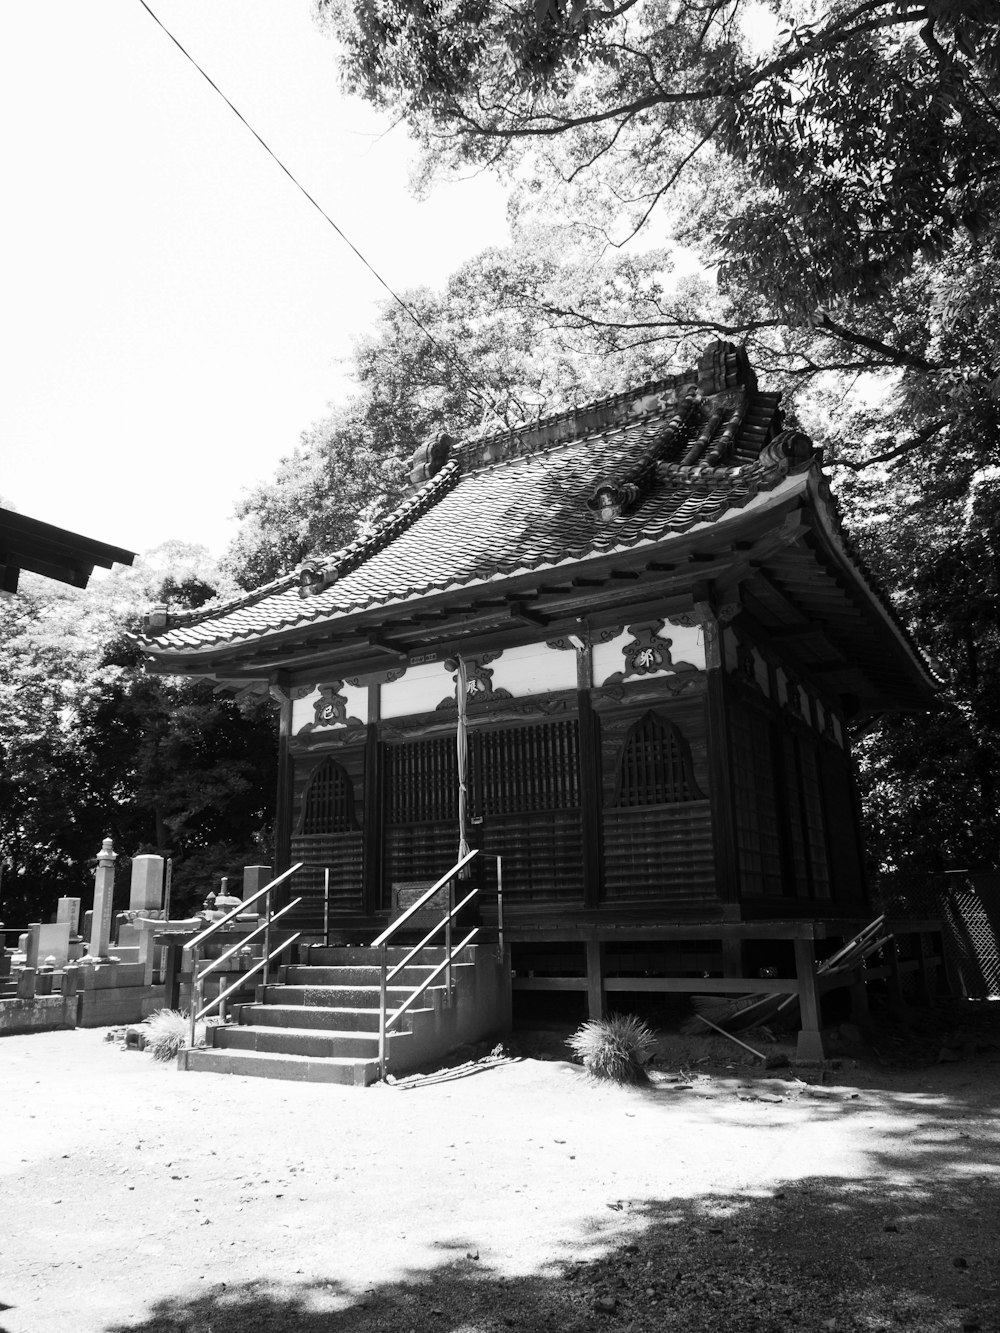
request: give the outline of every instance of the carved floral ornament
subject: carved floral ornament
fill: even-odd
[[[633,638],[624,645],[625,670],[613,673],[602,684],[608,686],[636,676],[646,676],[662,673],[675,674],[693,672],[698,669],[692,664],[684,661],[674,662],[671,654],[672,640],[661,635],[666,621],[660,619],[628,626],[628,632]]]
[[[348,702],[347,697],[342,693],[344,686],[344,680],[336,680],[319,686],[319,698],[314,701],[314,719],[299,729],[298,736],[304,736],[318,729],[341,728],[353,725],[363,725],[360,719],[347,714]]]
[[[464,658],[466,674],[466,697],[470,705],[488,702],[499,699],[508,699],[512,697],[508,690],[494,687],[493,680],[494,671],[485,664],[498,659],[502,654],[501,650],[476,656]],[[437,706],[438,711],[457,707],[454,692],[445,697]],[[454,667],[453,682],[457,685],[458,676],[456,663],[452,658],[444,664],[446,668]]]

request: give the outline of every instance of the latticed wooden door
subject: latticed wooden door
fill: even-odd
[[[579,799],[579,746],[576,720],[558,720],[518,726],[470,729],[468,741],[468,784],[471,845],[491,854],[503,855],[505,889],[511,899],[575,897],[582,893]],[[458,845],[457,808],[458,766],[455,736],[450,735],[385,746],[386,896],[394,882],[437,879],[456,859]]]

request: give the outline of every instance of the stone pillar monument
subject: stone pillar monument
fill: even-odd
[[[153,854],[135,856],[132,861],[129,911],[159,910],[164,906],[162,899],[164,883],[164,860],[161,856]]]
[[[88,954],[88,961],[107,960],[109,952],[114,884],[114,866],[118,855],[113,851],[111,838],[105,838],[97,858],[98,863],[95,874],[95,892],[91,935]]]
[[[76,936],[79,932],[80,920],[81,899],[77,897],[60,897],[57,901],[57,915],[56,919],[58,923],[68,922],[70,927],[70,937]]]
[[[254,865],[256,866],[245,866],[243,872],[242,896],[244,901],[259,889],[264,887],[273,877],[272,866]],[[263,898],[253,905],[253,910],[259,913],[263,912]]]

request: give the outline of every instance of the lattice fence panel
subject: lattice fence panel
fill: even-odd
[[[955,970],[961,978],[964,990],[970,998],[1000,998],[1000,893],[996,889],[981,894],[972,884],[951,889],[941,895],[941,914],[947,928],[944,932],[944,945]]]

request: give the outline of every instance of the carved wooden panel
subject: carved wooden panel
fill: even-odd
[[[606,811],[604,818],[604,892],[607,899],[654,899],[667,903],[711,901],[715,898],[714,864],[710,808],[707,799],[670,805],[624,807]]]
[[[695,780],[690,749],[681,732],[667,719],[650,709],[631,728],[625,740],[620,760],[613,806],[645,806],[696,800],[704,797]]]
[[[291,843],[292,860],[305,863],[293,880],[294,896],[303,896],[304,902],[288,917],[291,927],[315,935],[322,930],[324,870],[330,871],[330,919],[362,911],[363,861],[363,833],[364,749],[357,747],[338,750],[336,758],[328,755],[319,761],[303,756],[296,759],[295,778],[295,818]]]
[[[470,843],[490,853],[503,855],[505,893],[509,902],[582,896],[582,862],[579,805],[579,740],[576,719],[469,730],[467,781]],[[439,877],[456,858],[458,841],[457,812],[458,764],[456,738],[452,735],[384,746],[387,844],[386,885],[399,880]]]
[[[311,775],[303,800],[298,832],[305,835],[341,833],[357,829],[353,783],[344,767],[334,759],[327,757],[321,761]]]
[[[703,699],[665,702],[656,708],[630,709],[623,714],[603,712],[600,718],[604,775],[603,850],[603,899],[655,901],[678,908],[716,899],[710,801],[706,800],[707,759]]]
[[[779,896],[783,890],[781,847],[778,822],[778,797],[775,781],[775,755],[773,750],[771,721],[764,711],[748,704],[737,706],[735,702],[730,712],[730,746],[734,802],[734,818],[737,860],[741,893],[745,896]]]

